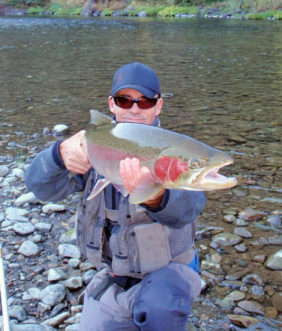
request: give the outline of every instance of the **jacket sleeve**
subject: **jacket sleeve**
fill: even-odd
[[[82,176],[70,173],[65,167],[58,153],[59,143],[58,141],[56,144],[39,153],[35,158],[32,163],[26,171],[24,176],[26,185],[28,190],[34,193],[36,197],[42,200],[55,202],[63,199],[75,192],[83,190],[84,186],[84,180]]]
[[[181,227],[188,223],[195,221],[203,209],[205,205],[206,201],[206,196],[204,192],[200,191],[169,190],[166,190],[163,198],[160,207],[156,209],[152,209],[146,208],[151,217],[155,220],[161,223],[170,227],[180,228]]]

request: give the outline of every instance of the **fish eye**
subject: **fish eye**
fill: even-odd
[[[193,159],[191,160],[190,160],[189,164],[189,168],[194,169],[200,168],[204,166],[205,166],[206,162],[206,160],[204,159],[201,160],[197,159]]]

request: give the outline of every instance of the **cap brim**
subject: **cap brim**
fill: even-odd
[[[156,94],[160,94],[159,93],[146,88],[142,86],[134,85],[132,85],[128,84],[130,85],[119,86],[119,88],[112,91],[112,95],[114,96],[118,92],[121,90],[126,89],[132,89],[137,90],[141,93],[148,98],[154,98]]]

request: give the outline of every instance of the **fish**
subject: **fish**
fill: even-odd
[[[125,189],[119,171],[120,161],[126,158],[136,158],[140,161],[140,165],[149,169],[152,174],[152,181],[138,187],[129,194],[129,202],[133,204],[139,204],[151,199],[164,189],[170,189],[200,191],[207,191],[232,188],[238,184],[236,177],[227,177],[219,173],[220,169],[233,163],[232,157],[227,153],[212,147],[187,135],[163,128],[144,124],[121,122],[117,123],[110,117],[96,110],[90,110],[91,119],[85,135],[88,156],[91,165],[103,178],[98,181],[87,199],[91,199],[99,194],[107,185],[112,184],[124,195],[128,194]]]

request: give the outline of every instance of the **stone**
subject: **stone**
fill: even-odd
[[[265,313],[266,318],[270,318],[274,319],[277,318],[278,312],[276,308],[272,307],[267,307],[265,308],[266,314]]]
[[[266,256],[264,255],[257,255],[253,257],[252,260],[256,262],[264,263],[264,260],[265,262]]]
[[[39,250],[37,245],[31,241],[29,240],[27,240],[23,242],[18,251],[18,253],[19,253],[27,257],[36,256],[38,254]]]
[[[69,133],[68,126],[64,124],[57,124],[57,126],[56,124],[52,130],[52,134],[55,136],[61,136],[65,135]]]
[[[261,277],[259,275],[252,273],[249,274],[244,277],[243,277],[242,281],[245,283],[252,285],[263,285],[263,281]]]
[[[65,210],[65,206],[61,204],[57,204],[49,203],[45,205],[42,208],[42,212],[43,212],[49,215],[55,212],[61,212]]]
[[[265,266],[270,269],[275,270],[282,270],[282,249],[275,253],[270,255],[267,259],[265,263]]]
[[[15,318],[19,321],[21,322],[27,319],[27,314],[24,308],[24,307],[17,305],[13,305],[9,307],[9,314],[10,318]]]
[[[274,245],[281,246],[282,244],[282,235],[274,235],[276,236],[272,236],[268,238],[268,242],[270,245]]]
[[[8,166],[4,165],[0,165],[0,177],[5,177],[9,172],[10,171]]]
[[[263,286],[255,285],[253,285],[250,290],[251,298],[258,302],[263,303],[265,298],[265,292]]]
[[[23,293],[22,300],[40,300],[42,295],[42,293],[40,289],[36,288],[31,288],[29,289],[25,292]]]
[[[258,220],[263,218],[264,212],[250,208],[247,208],[239,213],[239,218],[240,218],[247,221],[253,221]]]
[[[15,200],[15,206],[19,207],[20,206],[24,205],[26,203],[35,203],[33,204],[37,203],[37,199],[34,194],[35,193],[29,192],[27,193],[22,195]]]
[[[76,277],[72,277],[64,282],[64,285],[71,290],[73,290],[81,288],[83,286],[83,282],[82,277],[78,277],[80,276]]]
[[[12,174],[16,177],[20,179],[23,179],[24,177],[24,170],[19,168],[16,168],[12,170]]]
[[[52,224],[49,223],[39,222],[35,224],[35,229],[41,232],[46,233],[50,232],[52,227]]]
[[[218,274],[222,273],[222,268],[220,264],[205,260],[202,260],[201,263],[201,268],[199,269],[204,270],[208,270],[208,271],[213,273]]]
[[[58,326],[60,324],[71,315],[70,314],[69,312],[64,312],[52,318],[48,319],[41,323],[41,325],[48,325],[54,327]]]
[[[221,233],[214,236],[210,245],[211,247],[215,248],[222,247],[233,246],[241,242],[242,239],[238,236],[234,234],[230,233]]]
[[[66,244],[60,244],[58,247],[59,255],[66,257],[75,258],[79,259],[81,254],[80,253],[79,249],[74,245]]]
[[[251,238],[252,236],[252,235],[247,229],[239,227],[238,227],[234,229],[234,233],[239,236],[245,238]]]
[[[255,301],[249,300],[242,300],[244,301],[240,301],[238,304],[239,307],[250,313],[254,313],[260,315],[265,315],[265,308],[259,303]]]
[[[282,310],[282,292],[277,292],[279,293],[275,293],[272,298],[272,306],[277,309],[281,314]]]
[[[66,294],[65,287],[64,285],[60,283],[61,284],[56,284],[47,286],[42,292],[42,296],[41,300],[42,302],[51,306],[54,306],[59,303],[64,299]]]
[[[83,276],[83,283],[86,285],[88,285],[94,276],[96,272],[96,270],[95,272],[92,268],[91,270],[86,271]]]
[[[234,222],[236,219],[237,218],[233,215],[224,215],[224,216],[223,220],[228,223],[234,223]]]
[[[259,322],[259,320],[253,317],[240,315],[228,314],[227,315],[227,316],[231,322],[235,324],[236,325],[246,328],[251,326]]]
[[[237,244],[239,245],[235,245],[234,247],[237,252],[243,253],[247,251],[247,248],[245,244]]]
[[[17,234],[22,235],[27,235],[32,234],[35,230],[35,228],[32,223],[28,222],[23,222],[25,223],[16,223],[13,227],[13,229]]]
[[[15,221],[28,221],[28,220],[25,216],[29,214],[29,211],[25,209],[21,208],[8,207],[5,212],[6,212],[6,217],[8,220]]]
[[[54,281],[65,280],[67,278],[67,274],[65,272],[58,268],[57,269],[51,268],[50,270],[49,268],[48,275],[48,281],[50,282]]]
[[[242,219],[238,218],[237,218],[234,223],[236,226],[246,226],[249,224],[247,222]]]
[[[275,226],[281,226],[281,219],[280,215],[272,215],[267,218],[267,222]]]
[[[242,300],[245,298],[245,293],[236,290],[231,292],[225,297],[225,299],[232,300],[234,302]]]

